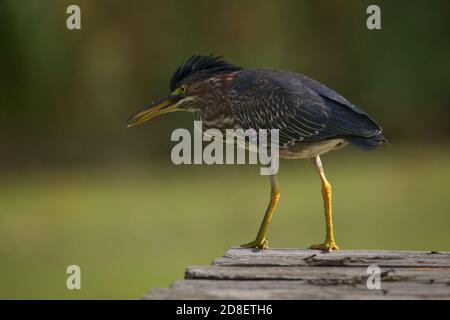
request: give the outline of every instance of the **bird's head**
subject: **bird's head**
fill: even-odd
[[[177,68],[170,81],[169,87],[171,92],[169,96],[159,100],[133,114],[126,122],[128,127],[134,126],[166,113],[177,111],[187,111],[194,112],[202,107],[207,102],[208,96],[208,92],[214,83],[211,79],[220,75],[241,70],[242,69],[224,61],[221,57],[194,55]]]

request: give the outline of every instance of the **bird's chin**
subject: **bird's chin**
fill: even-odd
[[[200,109],[192,107],[189,107],[185,108],[180,108],[180,111],[183,111],[197,114],[200,113]]]

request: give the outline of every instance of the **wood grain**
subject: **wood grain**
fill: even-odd
[[[241,265],[250,266],[362,266],[377,265],[381,267],[450,267],[450,253],[440,252],[441,253],[414,251],[393,251],[375,250],[371,251],[349,250],[342,250],[330,253],[326,253],[316,250],[285,249],[256,250],[237,248],[231,248],[220,258],[214,260],[213,265],[220,265],[237,266]]]
[[[279,249],[257,250],[238,248],[230,248],[222,257],[215,259],[212,266],[191,266],[186,269],[185,280],[175,282],[170,288],[154,289],[144,296],[144,299],[342,299],[450,299],[450,252],[395,251],[371,250],[372,251],[346,250],[329,253],[314,250],[294,249]],[[381,289],[368,290],[367,281],[369,274],[366,268],[371,265],[380,266]]]

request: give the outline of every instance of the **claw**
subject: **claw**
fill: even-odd
[[[334,250],[340,250],[334,241],[327,241],[323,244],[311,245],[308,249],[320,250],[330,252]]]
[[[256,239],[250,243],[242,244],[241,247],[246,248],[256,248],[264,250],[269,248],[267,239],[263,238],[262,240],[258,240]]]

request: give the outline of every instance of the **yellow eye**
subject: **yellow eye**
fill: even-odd
[[[171,94],[172,96],[176,96],[180,94],[184,94],[186,91],[186,87],[187,89],[186,85],[183,85],[174,90]]]

